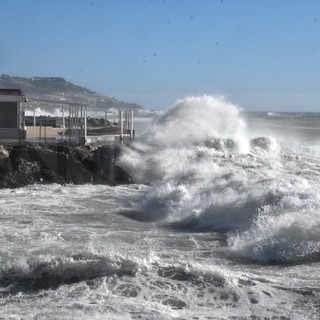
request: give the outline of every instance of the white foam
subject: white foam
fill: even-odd
[[[33,110],[26,110],[25,113],[26,116],[47,116],[58,117],[62,117],[63,113],[63,111],[59,108],[52,108],[49,110],[43,109],[39,107],[38,107]],[[66,113],[65,114],[66,116]]]
[[[175,107],[167,111],[159,120],[157,124],[152,130],[147,133],[146,138],[149,142],[168,145],[180,143],[189,143],[202,141],[208,137],[218,137],[235,139],[239,143],[245,141],[245,124],[240,115],[241,110],[237,106],[232,104],[222,97],[204,96],[198,97],[189,97],[178,101]],[[246,145],[242,145],[244,150]]]
[[[16,318],[38,318],[55,319],[59,318],[122,319],[138,317],[145,319],[167,319],[195,317],[232,317],[253,315],[261,317],[307,315],[306,310],[294,304],[301,296],[287,284],[284,291],[265,274],[261,275],[262,281],[258,280],[256,275],[243,271],[233,271],[232,263],[222,260],[217,251],[224,251],[211,233],[203,234],[174,233],[153,224],[139,223],[119,216],[119,207],[125,209],[130,201],[136,201],[145,193],[156,192],[157,188],[138,186],[124,186],[116,188],[89,185],[79,186],[40,185],[13,190],[3,190],[1,201],[10,207],[10,217],[0,209],[2,245],[0,276],[6,276],[0,280],[6,287],[1,289],[1,316]],[[175,216],[179,207],[173,204],[186,202],[190,208],[192,201],[182,179],[178,185],[164,186],[164,206],[167,198],[172,199],[165,211],[172,209]],[[225,216],[216,210],[215,219],[209,220],[212,215],[203,216],[199,221],[205,225]],[[221,203],[236,196],[235,189],[231,189],[222,194]],[[237,210],[229,215],[229,226],[241,210],[240,205]],[[299,185],[308,187],[298,179],[292,190]],[[45,286],[50,284],[58,286],[47,290]],[[225,188],[223,177],[221,187]],[[31,291],[23,293],[26,287]],[[233,184],[237,182],[228,180]]]
[[[149,221],[159,221],[173,222],[181,228],[200,230],[238,230],[237,235],[230,237],[229,242],[232,254],[260,260],[271,260],[294,259],[298,257],[309,257],[318,251],[320,239],[313,239],[318,230],[319,195],[320,181],[318,169],[320,165],[319,155],[315,149],[309,151],[298,142],[283,144],[284,136],[281,143],[273,136],[263,136],[256,130],[248,135],[245,123],[241,116],[240,109],[221,98],[205,96],[201,97],[191,97],[178,102],[177,106],[166,113],[149,133],[144,140],[136,144],[136,148],[127,149],[120,162],[134,177],[138,182],[146,182],[152,186],[147,194],[142,196],[137,203],[136,210],[143,212],[142,218],[149,214]],[[308,216],[308,223],[302,222]]]
[[[247,231],[237,233],[233,236],[229,238],[229,247],[232,254],[259,261],[282,261],[286,262],[303,260],[318,259],[320,252],[320,224],[319,209],[320,195],[318,191],[305,179],[299,177],[287,182],[283,178],[280,185],[273,183],[273,189],[270,194],[274,197],[269,199],[269,204],[261,207],[258,214],[251,227]]]

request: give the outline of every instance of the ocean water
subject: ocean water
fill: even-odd
[[[136,184],[113,187],[98,185],[35,185],[12,190],[0,190],[0,319],[268,319],[320,319],[320,114],[298,113],[245,113],[238,107],[220,97],[203,96],[186,98],[165,114],[131,146],[125,148],[119,163],[135,178]]]

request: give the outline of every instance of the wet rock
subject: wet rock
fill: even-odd
[[[9,171],[11,168],[11,162],[9,157],[9,153],[4,147],[0,145],[0,171]]]
[[[121,153],[120,147],[103,147],[96,150],[93,155],[93,161],[96,167],[94,169],[97,174],[96,179],[106,179],[110,181],[110,183],[117,184],[129,184],[133,182],[132,177],[120,167],[116,163],[117,160]]]
[[[117,160],[121,153],[120,147],[111,146],[109,147],[93,148],[89,146],[74,146],[62,144],[42,145],[19,144],[15,145],[0,145],[0,188],[12,188],[34,183],[72,183],[76,184],[89,183],[95,183],[112,185],[133,183],[133,179],[120,167],[116,164]]]
[[[32,174],[26,173],[21,174],[21,172],[15,171],[10,171],[0,176],[0,188],[15,188],[23,186],[30,184],[32,184],[35,182],[34,178]]]
[[[41,171],[41,167],[40,162],[31,162],[26,160],[22,158],[17,158],[16,161],[16,168],[18,172],[29,174],[36,173]]]
[[[66,164],[66,180],[72,182],[70,183],[78,184],[89,183],[93,181],[93,176],[89,169],[82,163],[76,159],[72,157],[68,157],[68,160]]]
[[[32,158],[40,162],[42,168],[53,171],[62,176],[65,176],[67,172],[67,168],[68,155],[64,153],[60,152],[55,152],[49,149],[41,147],[36,147],[35,149],[31,151]]]
[[[46,169],[42,169],[41,172],[41,176],[40,174],[38,182],[45,182],[62,184],[66,183],[65,179],[59,175],[54,171]]]
[[[133,178],[124,170],[120,167],[118,165],[114,165],[111,177],[117,184],[130,184],[134,182]]]

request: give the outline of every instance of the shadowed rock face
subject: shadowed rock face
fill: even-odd
[[[33,146],[29,144],[23,144],[11,145],[0,145],[0,188],[13,188],[35,183],[49,183],[53,182],[62,184],[67,183],[81,184],[86,183],[95,183],[111,185],[124,184],[133,183],[132,178],[116,164],[116,162],[121,152],[120,146],[107,146],[95,149],[89,147],[71,146],[55,144],[49,145],[39,145]]]

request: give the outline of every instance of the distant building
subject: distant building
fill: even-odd
[[[26,97],[20,89],[0,89],[0,141],[20,141],[26,139],[26,131],[24,127],[24,102],[26,101]]]

